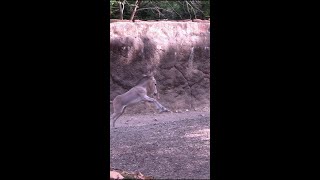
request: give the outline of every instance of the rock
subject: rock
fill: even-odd
[[[114,171],[110,171],[110,179],[124,179],[124,177],[118,172]]]

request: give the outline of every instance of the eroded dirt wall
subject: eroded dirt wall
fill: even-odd
[[[150,69],[155,70],[155,77],[157,80],[158,90],[160,94],[160,98],[159,102],[173,111],[190,109],[191,110],[205,108],[209,107],[210,99],[210,22],[172,22],[168,21],[152,22],[145,22],[116,22],[110,23],[110,94],[111,101],[118,95],[127,91]],[[138,105],[126,109],[126,113],[141,112],[154,112],[151,108],[147,107],[143,104]]]

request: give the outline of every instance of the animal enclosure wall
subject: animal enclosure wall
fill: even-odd
[[[169,21],[147,22],[116,22],[110,23],[110,99],[113,100],[116,96],[125,92],[132,88],[139,79],[149,70],[155,70],[155,77],[157,81],[158,89],[160,96],[159,102],[166,107],[174,111],[177,110],[208,108],[210,103],[210,22],[173,22]],[[150,108],[142,104],[125,109],[127,113],[144,112],[154,111]]]

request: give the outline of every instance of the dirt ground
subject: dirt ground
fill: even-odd
[[[125,114],[118,119],[116,123],[116,128],[111,127],[110,132],[110,163],[113,168],[129,171],[140,171],[143,175],[152,176],[157,179],[210,179],[210,113],[208,108],[196,111],[190,111],[155,114]]]

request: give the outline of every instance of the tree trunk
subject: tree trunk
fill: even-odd
[[[131,15],[130,21],[131,20],[132,22],[136,13],[137,9],[139,6],[141,2],[141,0],[136,0],[135,5],[135,7]]]
[[[121,20],[123,20],[123,13],[124,7],[124,3],[120,0],[119,3],[120,17]]]

